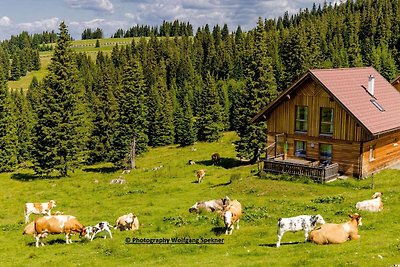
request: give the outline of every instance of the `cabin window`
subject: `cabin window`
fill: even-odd
[[[306,133],[307,132],[308,124],[308,107],[306,106],[296,106],[296,114],[295,131],[298,132],[302,132]]]
[[[321,116],[320,133],[323,135],[332,135],[333,133],[333,109],[331,108],[321,108]]]
[[[369,158],[370,161],[374,161],[375,159],[375,145],[370,145],[370,149]]]
[[[304,141],[295,141],[295,156],[300,157],[306,157],[306,142]]]
[[[324,164],[330,164],[330,163],[332,159],[332,145],[330,144],[320,144],[320,162]]]

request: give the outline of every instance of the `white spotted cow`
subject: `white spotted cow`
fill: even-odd
[[[38,215],[42,214],[50,216],[51,214],[51,209],[55,207],[56,207],[56,202],[53,200],[48,201],[50,202],[44,203],[25,203],[24,215],[25,219],[25,223],[28,223],[30,214],[34,214]]]
[[[97,234],[103,231],[107,232],[111,239],[112,239],[112,235],[110,229],[111,226],[110,225],[107,221],[102,221],[104,222],[100,222],[94,226],[89,226],[85,228],[85,238],[89,238],[92,242],[93,240]],[[106,235],[103,237],[106,238]]]
[[[277,233],[278,239],[275,247],[280,247],[280,243],[284,233],[289,232],[297,232],[302,230],[304,231],[305,241],[307,241],[309,233],[315,228],[317,224],[325,224],[324,218],[320,215],[301,215],[296,217],[284,218],[280,218],[278,221],[278,228]]]

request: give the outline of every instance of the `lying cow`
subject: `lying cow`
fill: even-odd
[[[280,247],[280,243],[284,233],[289,232],[297,232],[302,230],[304,231],[305,241],[309,240],[308,239],[309,232],[315,228],[317,224],[325,224],[324,218],[320,215],[301,215],[296,217],[284,218],[280,218],[278,221],[278,229],[277,233],[278,239],[275,247]]]
[[[225,234],[232,234],[235,222],[237,224],[235,229],[239,229],[239,223],[242,212],[241,204],[237,200],[233,200],[225,207],[222,213],[222,217],[223,217],[226,230]]]
[[[104,221],[99,223],[94,226],[89,226],[85,228],[85,237],[93,241],[93,240],[97,234],[103,231],[107,232],[111,239],[112,237],[112,235],[110,229],[110,225],[108,222]],[[106,238],[106,235],[103,237]]]
[[[206,173],[205,174],[205,170],[201,169],[196,171],[196,176],[198,180],[198,183],[202,183],[201,182],[204,177]]]
[[[127,230],[138,230],[139,228],[139,222],[137,216],[132,213],[128,213],[130,214],[123,215],[117,219],[114,229],[120,229],[120,231]]]
[[[54,215],[41,217],[35,219],[34,224],[36,234],[35,239],[36,237],[36,247],[39,247],[39,242],[41,238],[44,239],[50,234],[58,234],[65,233],[66,237],[66,243],[68,244],[72,243],[71,236],[73,234],[78,233],[82,236],[86,235],[85,231],[85,227],[73,216],[69,215]],[[40,242],[43,247],[43,242]]]
[[[348,216],[352,219],[349,222],[340,224],[325,224],[318,228],[312,231],[309,236],[309,240],[317,244],[338,244],[343,243],[350,239],[351,240],[357,240],[361,237],[358,233],[358,226],[362,226],[362,217],[357,213]]]
[[[224,197],[226,198],[213,200],[205,201],[200,201],[195,203],[189,210],[190,213],[200,213],[203,211],[211,212],[218,211],[222,211],[224,208],[224,206],[227,206],[230,200],[228,196]]]
[[[372,199],[368,200],[366,200],[356,203],[356,208],[359,210],[373,212],[377,212],[382,210],[383,208],[382,197],[383,193],[379,192],[376,192],[372,197]]]
[[[42,214],[50,216],[51,214],[51,209],[55,207],[56,207],[56,202],[53,200],[48,201],[50,202],[44,203],[25,203],[24,215],[25,219],[25,223],[28,223],[30,214],[34,214],[38,215]]]

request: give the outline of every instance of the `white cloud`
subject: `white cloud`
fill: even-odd
[[[22,32],[22,30],[30,32],[38,32],[48,30],[53,30],[58,28],[60,20],[56,17],[52,17],[54,18],[39,20],[40,21],[28,22],[20,23],[16,25],[16,28],[20,29]]]
[[[77,9],[87,9],[97,11],[112,13],[114,12],[114,7],[113,3],[109,0],[65,0],[69,7]]]
[[[1,19],[0,17],[0,26],[9,26],[11,23],[11,19],[9,17],[5,16],[4,15]]]

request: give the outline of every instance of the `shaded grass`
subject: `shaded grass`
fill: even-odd
[[[218,143],[198,143],[194,145],[195,151],[190,147],[171,146],[152,149],[145,155],[137,159],[137,169],[123,175],[128,183],[121,185],[109,185],[110,180],[121,176],[121,170],[114,170],[110,165],[104,164],[79,169],[69,177],[58,179],[32,179],[32,173],[26,170],[13,174],[0,174],[0,252],[1,266],[53,266],[100,265],[105,266],[128,265],[153,266],[157,265],[172,266],[217,266],[221,265],[242,266],[390,266],[400,263],[400,242],[398,233],[400,229],[399,204],[400,198],[399,177],[400,171],[387,170],[375,175],[375,188],[371,189],[371,180],[340,180],[324,185],[299,181],[288,181],[276,179],[262,179],[255,175],[256,165],[226,166],[198,164],[210,160],[211,155],[217,151],[225,159],[234,159],[236,154],[231,144],[237,137],[232,133],[227,133]],[[23,228],[23,206],[25,202],[39,201],[43,202],[52,199],[57,201],[56,209],[75,216],[86,226],[105,220],[113,224],[119,215],[133,212],[138,216],[141,230],[133,232],[113,231],[113,239],[96,238],[92,243],[74,236],[72,245],[66,245],[64,235],[48,236],[46,247],[34,248],[32,237],[21,235]],[[330,246],[320,246],[303,242],[303,233],[288,233],[284,235],[281,248],[275,248],[277,218],[308,214],[321,214],[327,222],[339,223],[347,221],[347,214],[354,212],[356,201],[370,198],[374,191],[383,191],[384,210],[379,213],[362,213],[364,226],[360,227],[361,240]],[[227,195],[242,202],[244,211],[239,230],[234,230],[231,236],[225,236],[222,220],[215,213],[190,214],[188,210],[196,201],[220,198]],[[124,244],[127,237],[150,238],[188,237],[193,238],[224,238],[224,245],[181,245],[144,245]],[[195,171],[203,167],[207,173],[202,184],[191,183],[196,180]],[[197,164],[187,165],[189,159],[194,160]],[[157,170],[152,170],[159,165],[164,166]],[[31,214],[31,220],[38,216]]]

